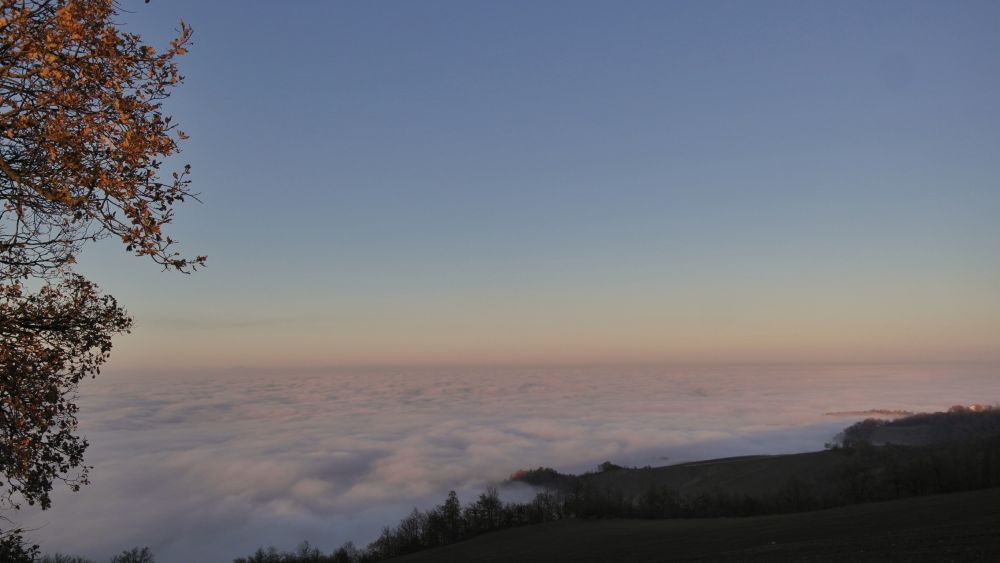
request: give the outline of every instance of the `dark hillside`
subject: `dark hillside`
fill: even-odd
[[[652,468],[627,469],[583,475],[580,480],[601,488],[621,490],[626,496],[638,496],[653,486],[660,487],[665,486],[681,494],[698,494],[722,490],[731,495],[741,496],[745,495],[758,496],[775,494],[794,478],[818,494],[825,492],[833,474],[851,462],[850,458],[831,451],[821,451],[800,454],[749,456],[719,459]]]
[[[836,437],[834,449],[797,454],[745,456],[707,460],[659,467],[627,468],[606,461],[594,472],[577,475],[562,474],[548,468],[517,472],[512,479],[563,494],[589,490],[596,490],[628,498],[638,497],[653,488],[665,488],[678,495],[689,497],[703,494],[761,498],[784,494],[790,487],[808,492],[810,497],[830,500],[821,507],[845,504],[844,496],[849,493],[849,501],[884,500],[900,496],[954,491],[994,486],[992,478],[1000,465],[1000,410],[984,406],[976,410],[954,407],[949,412],[923,413],[890,420],[868,419],[851,425]],[[965,471],[961,466],[981,467],[979,471]],[[891,494],[875,492],[880,488],[891,488]]]
[[[511,562],[596,562],[735,561],[753,562],[796,561],[836,562],[843,561],[1000,561],[1000,489],[896,500],[804,513],[740,518],[648,520],[567,520],[488,533],[467,541],[393,559],[401,563],[446,562],[490,563]]]
[[[889,444],[914,446],[940,444],[996,435],[1000,434],[1000,409],[977,405],[975,410],[959,406],[954,407],[948,412],[922,413],[893,420],[883,420],[870,418],[850,426],[838,437],[838,441],[845,444],[863,442],[873,445],[885,445]]]

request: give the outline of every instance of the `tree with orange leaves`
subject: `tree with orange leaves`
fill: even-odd
[[[205,264],[205,256],[183,257],[175,251],[175,241],[164,231],[172,219],[175,205],[192,197],[187,168],[164,175],[162,160],[178,152],[178,143],[186,137],[163,112],[162,103],[182,80],[175,62],[190,42],[191,28],[181,22],[177,38],[161,51],[143,43],[140,36],[122,31],[114,21],[119,9],[114,0],[0,0],[0,377],[0,466],[3,505],[16,508],[22,501],[48,509],[54,481],[63,480],[76,489],[87,480],[82,454],[88,443],[76,435],[75,389],[82,378],[95,375],[110,352],[112,335],[130,330],[131,320],[110,296],[102,295],[96,286],[71,270],[82,244],[109,237],[119,239],[130,253],[150,258],[167,269],[190,272]]]

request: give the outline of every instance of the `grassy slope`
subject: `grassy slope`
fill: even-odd
[[[851,460],[847,457],[834,451],[820,451],[800,454],[751,456],[728,458],[645,469],[629,469],[589,475],[583,478],[603,487],[620,489],[627,494],[641,494],[651,485],[666,486],[683,493],[709,492],[717,488],[736,495],[757,495],[773,493],[786,484],[793,477],[805,482],[816,483],[815,490],[822,490],[822,484],[827,481],[826,476]]]
[[[494,532],[461,543],[394,559],[403,563],[438,562],[552,562],[605,561],[636,562],[671,561],[873,561],[1000,561],[1000,488],[980,491],[897,500],[805,513],[747,518],[648,521],[628,520],[565,521]]]

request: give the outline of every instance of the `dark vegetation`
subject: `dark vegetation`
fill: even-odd
[[[1000,553],[1000,488],[982,491],[926,496],[800,513],[738,518],[671,519],[659,520],[616,519],[572,519],[499,531],[451,545],[391,559],[400,563],[556,563],[560,562],[643,563],[670,561],[699,562],[737,561],[741,563],[807,562],[812,563],[875,562],[996,562]]]
[[[62,482],[75,491],[88,482],[89,467],[83,462],[88,443],[77,431],[77,390],[83,379],[95,377],[110,356],[113,336],[130,331],[133,321],[113,297],[102,293],[96,284],[73,270],[85,245],[107,238],[120,240],[126,252],[150,259],[164,268],[188,273],[205,264],[205,256],[186,258],[178,254],[170,233],[176,207],[195,196],[190,190],[189,167],[170,173],[163,160],[176,155],[185,136],[165,113],[162,104],[182,81],[176,58],[185,53],[192,31],[181,21],[177,37],[159,51],[118,26],[123,11],[116,0],[3,0],[0,4],[0,511],[13,512],[25,504],[50,509],[52,489]],[[34,557],[37,549],[25,542],[9,516],[0,516],[0,562]]]
[[[950,408],[948,412],[923,413],[892,420],[884,420],[869,418],[845,429],[837,438],[837,442],[842,445],[870,444],[875,445],[925,445],[961,441],[973,436],[987,436],[1000,433],[1000,409],[991,406],[975,405],[971,408],[958,405]]]
[[[38,557],[38,546],[27,546],[21,541],[6,541],[0,545],[0,562],[7,563],[95,563],[93,560],[79,556],[59,554],[52,554]],[[136,547],[122,552],[110,558],[109,563],[155,563],[155,559],[149,547]]]

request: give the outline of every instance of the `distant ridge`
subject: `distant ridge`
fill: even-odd
[[[915,414],[915,411],[903,410],[881,409],[870,409],[866,410],[834,411],[823,413],[828,416],[864,416],[871,415],[894,416],[910,416]]]

